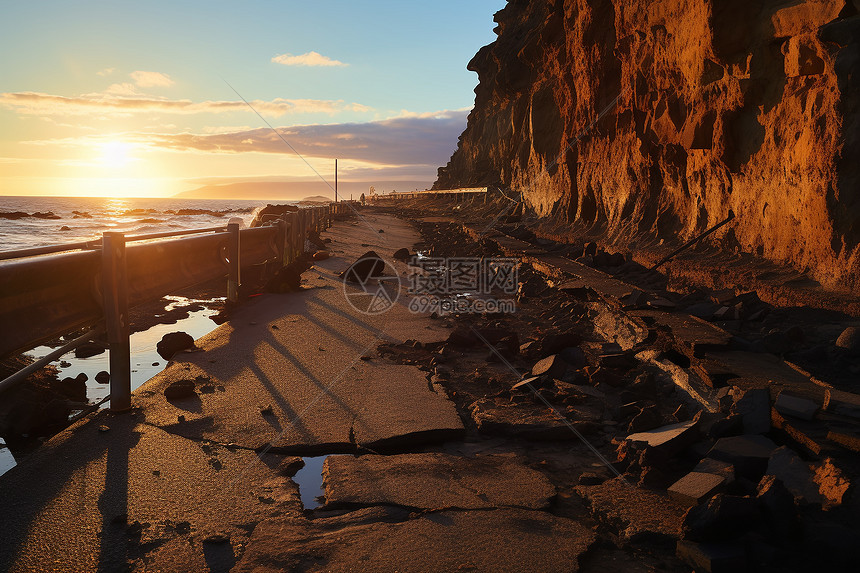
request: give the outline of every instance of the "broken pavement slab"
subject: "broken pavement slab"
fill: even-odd
[[[269,571],[325,570],[331,572],[365,571],[380,572],[471,571],[493,573],[500,571],[574,572],[579,570],[579,560],[595,540],[595,533],[576,522],[544,512],[515,509],[448,511],[424,514],[407,520],[408,514],[396,521],[397,511],[392,512],[388,521],[374,521],[371,512],[384,518],[384,508],[372,508],[341,516],[314,520],[289,518],[266,520],[257,525],[241,560],[232,571],[238,573]]]
[[[671,539],[676,540],[680,538],[683,518],[686,508],[674,502],[665,495],[653,491],[630,485],[620,478],[613,478],[599,485],[589,486],[579,485],[574,489],[586,502],[595,516],[616,532],[624,542],[633,543],[642,541]]]
[[[385,456],[367,455],[359,457],[345,456],[329,456],[323,468],[326,507],[338,507],[362,505],[391,505],[417,509],[488,509],[500,507],[516,507],[528,509],[542,509],[548,506],[551,498],[556,494],[555,488],[543,474],[529,468],[511,455],[486,455],[469,458],[440,453],[420,453]]]
[[[558,410],[566,419],[562,419],[552,410],[543,405],[516,404],[488,398],[481,398],[470,405],[469,409],[472,417],[481,433],[514,437],[537,441],[561,441],[578,440],[577,435],[570,429],[569,424],[582,434],[590,434],[598,431],[601,418],[598,410],[587,405],[572,406]]]
[[[697,504],[715,492],[726,480],[725,476],[714,474],[694,471],[689,473],[677,481],[668,488],[669,497],[684,506],[692,506]]]
[[[818,409],[818,405],[813,401],[789,395],[782,391],[777,398],[774,407],[780,414],[794,417],[809,421],[813,419]]]
[[[707,456],[733,464],[737,475],[757,480],[765,473],[771,454],[778,448],[769,438],[759,435],[743,435],[721,438],[713,445]]]
[[[643,445],[656,454],[667,457],[676,454],[696,441],[698,434],[697,428],[699,421],[698,415],[690,421],[664,426],[651,430],[628,435],[625,440],[636,445]]]

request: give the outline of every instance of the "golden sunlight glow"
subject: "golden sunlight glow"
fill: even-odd
[[[132,148],[131,144],[120,141],[113,141],[102,144],[100,161],[104,166],[112,168],[120,168],[125,166],[134,159],[129,154]]]

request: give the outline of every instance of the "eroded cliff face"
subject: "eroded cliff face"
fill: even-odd
[[[475,107],[450,163],[439,171],[436,188],[499,184],[524,193],[525,201],[541,215],[561,217],[576,226],[602,230],[608,242],[620,243],[644,237],[685,240],[724,219],[731,208],[738,220],[714,237],[715,244],[797,266],[827,286],[860,289],[860,176],[860,31],[859,0],[564,0],[535,2],[512,0],[496,16],[498,40],[478,52],[468,67],[479,74]]]

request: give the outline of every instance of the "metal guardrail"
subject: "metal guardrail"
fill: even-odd
[[[422,197],[434,197],[442,195],[461,195],[463,199],[467,194],[477,194],[482,193],[486,194],[488,191],[488,187],[481,187],[479,188],[463,188],[443,190],[431,190],[407,192],[393,192],[381,195],[377,194],[370,196],[369,200],[374,202],[379,200],[392,199],[408,199]]]
[[[130,408],[131,387],[128,309],[183,289],[226,276],[228,301],[237,302],[242,268],[272,260],[285,267],[303,254],[308,231],[322,231],[331,225],[334,217],[350,212],[352,206],[338,203],[322,207],[305,208],[287,214],[265,226],[240,230],[238,224],[206,229],[125,237],[123,233],[105,232],[101,241],[53,246],[0,253],[0,282],[0,357],[26,351],[43,342],[77,330],[102,324],[0,382],[0,392],[20,382],[36,370],[104,332],[109,346],[111,410],[120,411]],[[192,234],[196,236],[131,245],[127,243]],[[71,249],[93,249],[79,252],[63,252]]]

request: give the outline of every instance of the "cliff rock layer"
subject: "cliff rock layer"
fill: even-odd
[[[524,193],[525,201],[540,215],[556,215],[576,226],[602,231],[610,243],[645,237],[685,240],[725,218],[731,208],[738,219],[714,238],[721,246],[796,266],[826,285],[860,289],[860,177],[860,20],[858,0],[511,0],[495,17],[497,41],[481,49],[468,66],[479,75],[475,105],[457,149],[447,166],[440,169],[436,188],[499,184]]]

